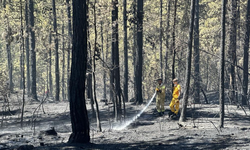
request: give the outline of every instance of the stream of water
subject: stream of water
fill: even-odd
[[[125,124],[118,125],[113,128],[115,130],[122,130],[132,123],[133,122],[138,118],[139,118],[141,114],[145,111],[152,102],[156,94],[156,91],[150,100],[144,108],[137,114],[132,118],[124,123]]]

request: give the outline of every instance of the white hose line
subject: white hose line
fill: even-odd
[[[156,91],[150,100],[144,108],[136,115],[131,119],[130,120],[125,122],[124,124],[115,126],[113,129],[116,130],[122,130],[132,123],[133,122],[138,118],[140,117],[140,116],[147,108],[151,103],[153,100],[156,94]]]

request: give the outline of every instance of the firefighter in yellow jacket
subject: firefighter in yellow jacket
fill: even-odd
[[[165,108],[164,110],[165,95],[165,85],[162,84],[162,79],[157,79],[158,83],[158,85],[156,87],[156,108],[160,116],[164,114]]]
[[[181,91],[181,87],[178,83],[178,79],[176,77],[173,81],[174,86],[173,89],[173,95],[172,95],[173,97],[169,106],[170,106],[171,111],[169,115],[169,116],[174,117],[172,116],[177,116],[179,109],[179,98]]]

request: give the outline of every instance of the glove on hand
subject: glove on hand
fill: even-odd
[[[161,93],[162,91],[158,89],[157,92]]]

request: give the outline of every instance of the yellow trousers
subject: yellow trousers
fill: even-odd
[[[156,108],[158,112],[164,112],[165,111],[164,106],[164,99],[156,99]]]
[[[171,111],[176,114],[178,114],[179,108],[179,99],[175,98],[173,98],[169,106],[170,106]]]

